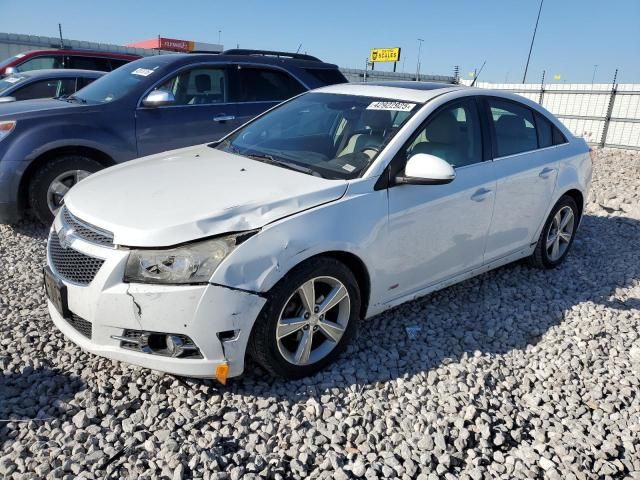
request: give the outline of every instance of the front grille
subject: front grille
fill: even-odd
[[[92,324],[71,312],[71,318],[64,318],[70,325],[82,335],[91,340],[92,334]]]
[[[90,224],[75,217],[66,207],[62,207],[62,211],[61,218],[63,223],[67,226],[73,229],[74,233],[79,237],[89,242],[100,245],[107,246],[113,246],[113,240],[114,238],[112,233]]]
[[[70,282],[81,285],[89,285],[103,264],[104,260],[88,256],[71,248],[63,248],[56,233],[52,230],[48,243],[49,257],[53,268],[58,275],[64,279]]]

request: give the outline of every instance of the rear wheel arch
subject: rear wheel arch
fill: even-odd
[[[565,195],[570,196],[575,202],[578,209],[579,216],[578,217],[578,222],[582,218],[584,209],[584,195],[580,190],[576,189],[572,189],[563,193],[561,197]]]

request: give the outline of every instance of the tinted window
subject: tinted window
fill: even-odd
[[[226,102],[226,70],[223,68],[204,67],[185,71],[165,82],[155,89],[166,90],[172,92],[176,100],[175,105],[202,105],[220,103]]]
[[[110,69],[113,70],[127,63],[130,63],[126,60],[112,59],[110,59]]]
[[[426,124],[412,141],[406,151],[407,159],[416,154],[421,153],[431,154],[445,160],[455,167],[459,167],[476,163],[482,161],[482,145],[481,132],[476,104],[473,100],[466,100],[453,103],[438,111],[428,119]]]
[[[80,77],[77,80],[77,88],[78,90],[82,88],[83,88],[91,83],[96,80],[96,78]]]
[[[533,114],[531,110],[523,106],[518,105],[512,102],[504,101],[496,99],[489,99],[489,104],[494,127],[496,143],[496,156],[500,157],[519,153],[534,150],[538,148],[538,143],[536,130],[534,124]]]
[[[58,95],[57,94],[59,84],[59,80],[53,80],[49,79],[35,82],[28,85],[13,92],[12,96],[18,100],[22,100],[42,98],[50,98]]]
[[[58,90],[55,96],[72,95],[76,90],[76,78],[64,78],[59,80]]]
[[[251,68],[241,68],[237,70],[239,83],[238,90],[238,101],[242,102],[261,101],[279,101],[287,99],[300,93],[306,90],[300,83],[284,72],[274,70]]]
[[[46,56],[35,57],[25,61],[17,66],[17,71],[28,71],[46,69],[62,68],[61,61],[63,57],[56,55]]]
[[[554,125],[553,127],[552,125],[553,133],[552,132],[553,139],[553,144],[556,145],[567,143],[567,140],[564,134]]]
[[[66,64],[66,68],[91,70],[106,71],[111,71],[109,59],[96,57],[82,56],[69,56]]]
[[[552,124],[545,118],[541,114],[536,113],[536,128],[538,135],[539,148],[544,148],[553,145],[553,141]]]
[[[317,69],[310,68],[304,69],[306,73],[311,75],[322,83],[326,85],[338,84],[347,82],[347,80],[344,76],[339,70],[334,68],[330,69]]]

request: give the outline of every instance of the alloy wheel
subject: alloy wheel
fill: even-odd
[[[555,214],[549,229],[546,242],[546,249],[549,260],[556,262],[564,255],[568,248],[574,232],[575,217],[572,208],[568,206],[564,206]]]
[[[85,170],[71,170],[62,173],[55,178],[48,187],[47,196],[47,204],[51,212],[55,215],[61,206],[64,195],[76,184],[90,175],[92,173]]]
[[[300,285],[287,301],[279,316],[276,329],[276,339],[279,352],[288,362],[299,366],[313,364],[325,358],[336,346],[344,334],[350,317],[351,302],[348,291],[344,284],[335,278],[326,276],[313,278]]]

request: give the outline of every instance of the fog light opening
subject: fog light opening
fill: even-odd
[[[177,357],[181,356],[184,352],[184,342],[182,338],[175,335],[168,334],[165,338],[166,344],[166,348],[169,354],[173,357]]]

